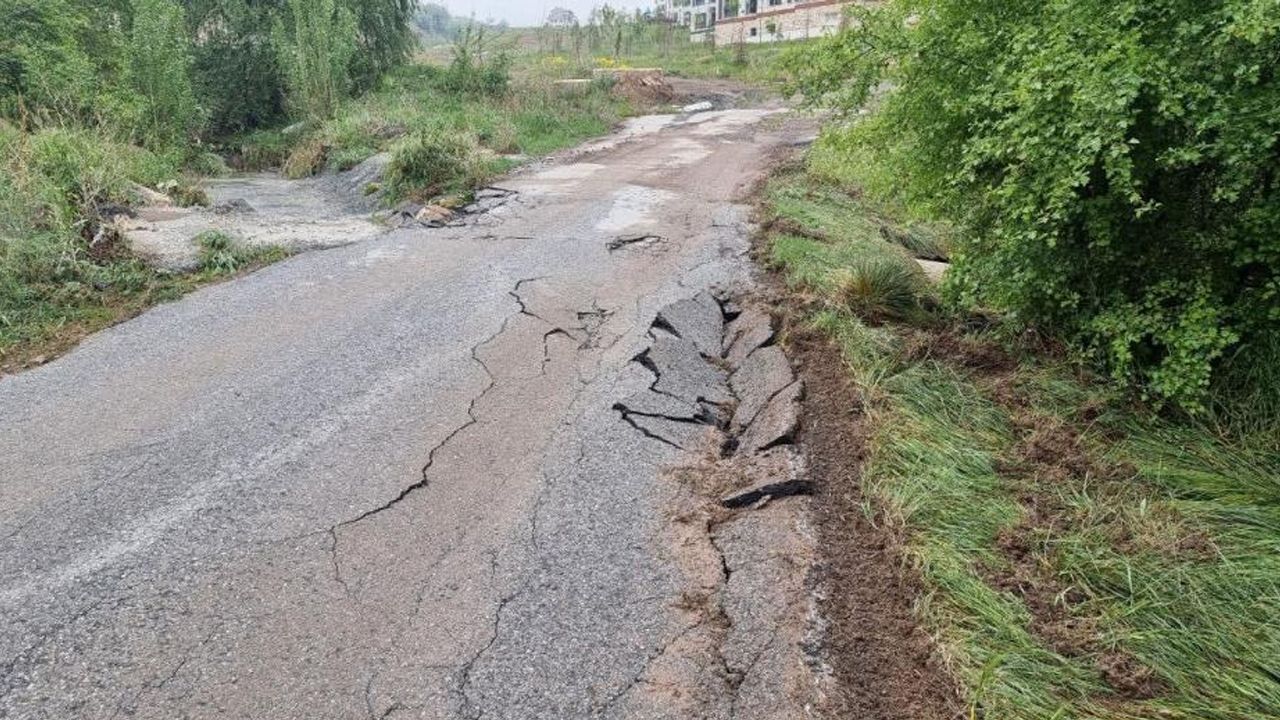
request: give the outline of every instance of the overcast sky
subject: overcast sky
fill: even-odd
[[[556,7],[565,7],[577,13],[580,19],[585,19],[592,7],[602,5],[605,0],[442,0],[452,13],[459,16],[470,16],[474,13],[477,19],[483,20],[489,18],[504,19],[513,25],[522,26],[541,25],[545,20],[547,12]],[[628,9],[652,7],[653,3],[648,0],[609,0],[609,5]]]

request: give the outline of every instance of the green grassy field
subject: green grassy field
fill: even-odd
[[[1223,440],[1208,427],[1155,417],[1035,338],[1005,338],[989,318],[945,316],[918,274],[904,237],[946,238],[946,229],[903,222],[899,212],[866,199],[849,167],[840,180],[825,170],[840,164],[820,142],[806,164],[777,177],[767,190],[769,258],[811,312],[809,322],[836,341],[865,401],[872,434],[862,487],[876,515],[902,535],[907,562],[921,575],[926,589],[918,608],[950,671],[965,690],[971,717],[1004,720],[1074,718],[1162,718],[1220,720],[1280,717],[1280,502],[1280,458],[1268,438]]]

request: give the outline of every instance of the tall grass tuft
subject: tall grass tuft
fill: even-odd
[[[477,188],[488,175],[492,156],[487,157],[481,152],[475,137],[469,133],[437,128],[416,131],[395,148],[386,173],[386,182],[393,197],[419,196],[426,197],[448,192],[463,192]]]
[[[832,270],[830,282],[832,299],[840,306],[862,317],[875,320],[893,318],[904,318],[917,309],[926,284],[922,271],[915,264],[901,258],[881,257],[866,258]]]

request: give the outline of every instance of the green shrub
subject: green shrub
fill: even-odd
[[[494,52],[487,42],[487,34],[483,27],[470,24],[459,34],[452,47],[453,58],[444,79],[444,85],[450,92],[465,92],[499,97],[508,93],[510,82],[511,56],[504,51]]]
[[[395,148],[386,172],[385,181],[393,197],[419,196],[426,197],[443,193],[471,190],[481,185],[491,171],[474,137],[467,133],[434,128],[416,132]]]
[[[1280,331],[1280,117],[1272,111],[1280,104],[1280,18],[1271,4],[1254,0],[1120,0],[1048,3],[1035,0],[893,0],[880,9],[861,10],[853,29],[815,46],[795,50],[787,62],[799,89],[811,100],[850,111],[879,104],[873,119],[853,122],[848,141],[884,168],[885,187],[916,209],[955,220],[962,230],[949,287],[953,300],[1007,309],[1010,318],[1058,334],[1094,355],[1115,376],[1195,413],[1204,409],[1214,373],[1230,353]]]
[[[207,231],[196,237],[196,242],[199,248],[199,266],[202,271],[214,273],[228,273],[236,271],[245,263],[244,253],[233,238],[224,233],[217,231]]]

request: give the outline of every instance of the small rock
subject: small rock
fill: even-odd
[[[800,402],[803,397],[803,382],[798,380],[771,399],[768,405],[753,421],[739,439],[738,453],[755,453],[792,440],[799,426]]]
[[[740,402],[732,420],[734,427],[740,430],[747,428],[768,405],[772,399],[795,381],[794,373],[783,351],[775,346],[760,349],[753,353],[730,378],[730,385]]]
[[[453,216],[453,212],[447,208],[437,205],[427,205],[417,212],[415,216],[416,221],[431,225],[441,225],[448,221]]]
[[[773,340],[775,335],[771,319],[768,314],[755,308],[747,308],[733,321],[728,326],[723,350],[725,358],[734,366],[740,366],[756,350],[767,345]]]
[[[916,261],[920,266],[929,281],[935,284],[941,283],[950,268],[950,264],[945,262],[941,262],[923,259],[917,259]]]
[[[242,198],[235,198],[218,204],[213,207],[213,212],[219,215],[252,213],[256,211],[248,201]]]
[[[699,102],[687,105],[682,108],[682,113],[695,113],[711,111],[715,109],[715,107],[713,103],[706,101]]]
[[[722,498],[720,502],[723,507],[733,509],[747,507],[759,508],[772,499],[801,495],[810,495],[813,491],[812,485],[807,481],[796,479],[787,479],[782,481],[768,480],[731,493]]]

